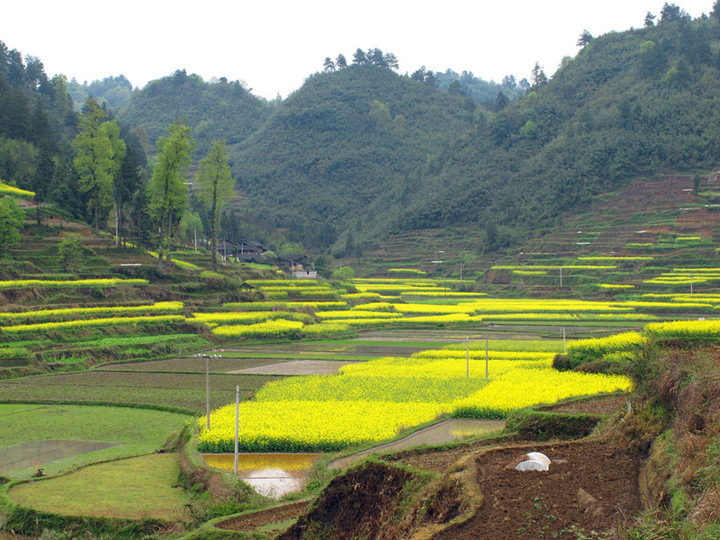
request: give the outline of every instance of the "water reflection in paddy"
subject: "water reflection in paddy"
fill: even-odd
[[[302,490],[307,483],[309,472],[322,454],[316,453],[240,453],[238,457],[238,476],[262,495],[273,498],[279,498],[289,493]],[[209,466],[222,470],[230,472],[234,471],[234,454],[203,454],[202,456]]]
[[[0,449],[0,474],[8,474],[13,471],[17,472],[31,467],[38,462],[43,466],[53,461],[100,450],[118,445],[114,443],[88,441],[66,440],[48,440],[44,439],[26,443],[11,447]]]
[[[238,476],[262,495],[274,498],[279,498],[289,493],[300,491],[307,485],[309,473],[322,454],[316,453],[240,453],[238,457]],[[500,431],[504,428],[504,421],[461,419],[450,419],[414,433],[400,440],[384,444],[334,461],[328,466],[333,469],[344,468],[372,452],[397,450],[424,444],[440,444],[470,436]],[[208,466],[230,472],[234,471],[234,454],[202,454]]]

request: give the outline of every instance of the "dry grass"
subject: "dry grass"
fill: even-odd
[[[641,405],[625,419],[626,435],[635,440],[642,439],[643,433],[658,432],[658,426],[651,430],[651,416],[642,412],[654,409],[669,411],[671,421],[663,427],[664,434],[653,442],[649,456],[645,484],[656,506],[668,509],[668,514],[641,520],[629,538],[648,538],[683,537],[704,538],[702,531],[709,530],[720,522],[720,370],[718,366],[718,350],[711,348],[697,348],[686,350],[664,350],[653,359],[655,378],[647,382],[644,392],[639,396]],[[670,514],[672,526],[666,527]],[[653,522],[657,528],[650,534]]]

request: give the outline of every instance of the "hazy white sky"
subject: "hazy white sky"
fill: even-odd
[[[0,39],[10,48],[41,59],[49,76],[62,73],[81,82],[124,74],[135,87],[183,68],[208,80],[213,76],[245,81],[254,94],[271,99],[279,94],[284,97],[301,86],[306,77],[322,69],[323,58],[343,53],[350,62],[355,49],[379,48],[397,55],[401,73],[411,73],[423,65],[434,71],[470,71],[486,80],[500,81],[507,74],[528,78],[536,60],[550,76],[564,56],[577,54],[577,38],[585,28],[595,36],[614,30],[620,31],[642,26],[647,11],[659,15],[665,0],[364,0],[351,2],[342,0],[125,0],[117,3],[94,0],[27,0],[3,3],[0,19]],[[681,0],[674,2],[695,18],[712,10],[713,0]]]

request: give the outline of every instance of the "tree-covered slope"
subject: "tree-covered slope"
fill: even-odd
[[[188,75],[185,70],[178,70],[173,75],[152,81],[140,91],[133,94],[128,105],[119,114],[119,122],[132,126],[145,138],[148,153],[154,152],[157,138],[165,134],[168,125],[177,120],[182,121],[193,130],[193,136],[196,142],[195,157],[199,158],[205,155],[213,141],[225,139],[230,147],[234,146],[259,128],[268,116],[272,108],[268,102],[251,94],[237,81],[228,81],[222,77],[218,82],[205,82],[200,76],[193,74]]]
[[[663,22],[656,27],[609,34],[595,39],[573,59],[568,59],[547,84],[533,87],[528,95],[495,115],[486,116],[443,156],[440,173],[424,177],[422,185],[401,222],[407,227],[429,226],[478,219],[483,223],[531,224],[587,202],[590,196],[613,188],[634,177],[662,172],[704,170],[717,164],[720,154],[720,130],[718,105],[720,26],[716,20]]]
[[[247,193],[258,216],[288,230],[290,238],[316,245],[347,244],[345,231],[351,231],[363,238],[384,233],[387,222],[396,219],[421,176],[434,167],[438,156],[451,140],[466,130],[472,124],[475,104],[466,98],[441,92],[433,86],[401,76],[386,68],[364,65],[352,65],[339,71],[316,74],[279,106],[264,126],[247,141],[235,169],[243,189]]]
[[[594,195],[626,183],[633,178],[667,171],[688,172],[705,170],[717,164],[720,153],[720,130],[717,88],[720,84],[720,25],[715,17],[693,20],[683,16],[650,27],[596,37],[574,58],[569,58],[547,83],[539,76],[528,93],[496,112],[477,107],[466,99],[381,68],[355,65],[337,72],[317,74],[278,108],[265,125],[247,141],[235,169],[260,218],[288,230],[293,238],[317,245],[335,245],[334,253],[342,253],[349,232],[356,242],[376,239],[393,230],[443,226],[479,221],[481,228],[492,222],[506,239],[572,208],[581,207]]]
[[[102,80],[96,80],[89,83],[85,81],[82,85],[74,78],[69,82],[68,91],[79,110],[79,108],[89,97],[93,97],[96,101],[112,110],[117,110],[125,106],[129,103],[133,90],[131,82],[123,75],[115,77],[107,77]]]

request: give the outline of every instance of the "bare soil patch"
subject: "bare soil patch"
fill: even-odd
[[[527,449],[511,448],[490,451],[478,457],[478,481],[484,500],[476,515],[465,524],[448,529],[433,538],[459,540],[485,538],[501,539],[510,538],[576,538],[574,530],[609,531],[633,518],[643,508],[638,485],[639,459],[605,444],[595,442],[555,444],[538,448],[552,460],[549,472],[517,471],[512,467]]]
[[[354,540],[358,538],[376,539],[393,537],[387,526],[405,495],[404,490],[417,479],[416,475],[409,471],[379,463],[367,462],[332,481],[307,514],[300,516],[294,525],[278,537],[278,540],[305,540],[321,538],[333,538],[333,540]]]
[[[553,538],[576,539],[578,532],[608,532],[633,519],[642,509],[638,480],[640,459],[600,442],[554,443],[533,445],[512,443],[486,450],[481,445],[490,441],[481,441],[475,444],[439,451],[407,452],[393,462],[443,474],[460,459],[474,453],[477,469],[476,482],[484,499],[474,515],[462,524],[440,529],[454,516],[449,505],[447,517],[440,506],[445,499],[454,508],[460,503],[456,496],[443,498],[438,491],[436,506],[439,530],[432,536],[433,540]],[[376,464],[352,469],[348,474],[333,481],[320,497],[310,513],[304,513],[307,503],[273,508],[227,520],[218,526],[227,529],[250,532],[259,527],[299,518],[296,525],[281,538],[306,538],[315,529],[332,532],[334,538],[354,538],[358,536],[379,539],[395,538],[391,530],[368,527],[371,521],[394,513],[400,486],[407,480],[393,477],[401,471]],[[548,472],[517,471],[512,468],[529,451],[541,451],[553,461]]]
[[[229,530],[247,532],[252,532],[257,528],[272,523],[277,523],[291,519],[295,519],[307,511],[310,501],[305,500],[282,505],[231,518],[214,525],[218,528]]]
[[[135,371],[169,373],[205,373],[206,369],[205,360],[191,357],[180,357],[168,359],[151,361],[116,363],[102,365],[95,369],[99,371]],[[226,372],[236,370],[277,363],[278,359],[214,358],[209,360],[210,373]]]
[[[491,446],[497,447],[499,442],[495,439],[488,439],[486,440],[454,447],[450,449],[439,451],[435,449],[429,448],[421,450],[411,450],[397,453],[393,455],[385,457],[385,460],[427,471],[441,473],[453,466],[456,462],[470,453],[479,453],[485,447]],[[501,447],[517,447],[517,442],[508,442],[506,443],[501,443]]]
[[[240,374],[290,375],[312,375],[331,374],[338,373],[339,369],[344,366],[356,362],[317,360],[295,360],[231,371],[227,373]]]

